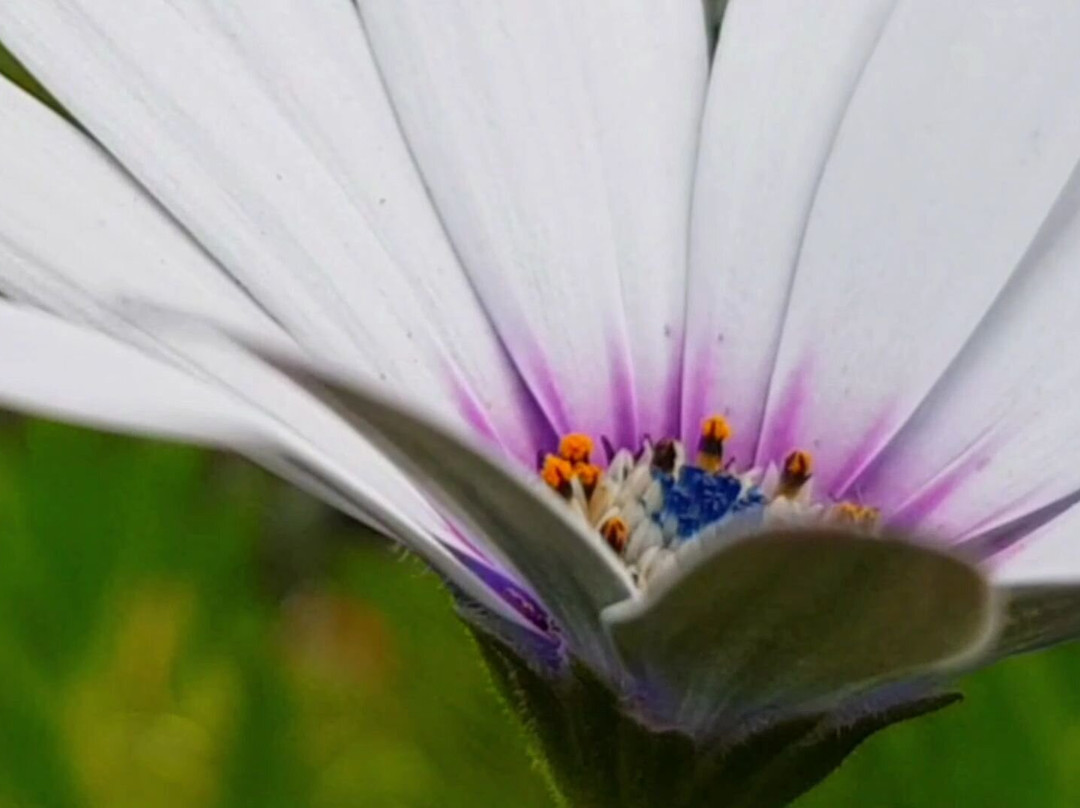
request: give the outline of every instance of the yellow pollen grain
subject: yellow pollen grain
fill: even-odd
[[[874,526],[879,518],[880,512],[877,508],[859,505],[851,502],[841,502],[834,507],[832,513],[835,520],[840,523],[858,526]]]
[[[713,415],[703,420],[701,431],[702,438],[713,441],[722,442],[728,440],[732,434],[732,429],[727,419],[720,415]]]
[[[544,459],[540,475],[544,482],[553,489],[561,493],[566,493],[574,474],[573,465],[568,461],[555,455],[547,454]]]
[[[593,441],[589,436],[579,433],[571,433],[566,435],[561,439],[559,447],[559,457],[573,464],[585,464],[589,463],[594,447]]]
[[[854,521],[861,515],[862,507],[854,503],[848,502],[844,502],[837,505],[834,510],[835,515],[839,518]]]
[[[622,553],[628,543],[629,535],[629,528],[626,522],[620,517],[612,517],[605,521],[600,529],[601,534],[609,546],[618,553]]]

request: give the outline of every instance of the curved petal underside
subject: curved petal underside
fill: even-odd
[[[572,651],[603,673],[616,676],[618,669],[613,650],[600,626],[600,610],[613,603],[637,598],[637,590],[621,563],[597,535],[590,533],[549,490],[531,486],[502,464],[404,404],[391,401],[335,371],[317,369],[297,359],[253,346],[266,360],[326,404],[393,458],[477,536],[493,554],[504,560],[528,581],[556,620]]]
[[[4,347],[0,363],[0,402],[5,406],[108,430],[221,446],[233,441],[251,441],[257,433],[257,420],[248,409],[228,395],[101,333],[65,322],[47,313],[0,300],[0,344]]]
[[[112,431],[179,440],[238,451],[343,511],[394,536],[474,600],[492,612],[536,631],[536,627],[506,600],[502,591],[516,584],[478,558],[472,548],[452,540],[452,532],[391,464],[340,422],[333,424],[324,409],[308,401],[307,434],[301,435],[285,427],[278,408],[262,409],[251,402],[272,398],[280,408],[289,402],[288,392],[279,379],[277,388],[249,374],[238,380],[249,400],[98,332],[65,322],[50,314],[0,301],[0,343],[5,346],[0,368],[0,405]],[[365,484],[364,472],[384,479],[381,492]],[[316,441],[320,425],[326,438],[321,449]],[[337,457],[324,450],[328,444],[340,450]],[[229,369],[235,375],[240,366],[233,364]],[[321,425],[316,410],[325,412]]]
[[[954,669],[984,649],[994,634],[998,615],[990,587],[975,567],[942,553],[904,541],[825,530],[769,532],[721,549],[661,582],[640,601],[611,606],[603,617],[629,669],[643,685],[644,709],[656,711],[658,718],[699,733],[731,729],[756,716],[833,706],[839,701],[876,683]]]

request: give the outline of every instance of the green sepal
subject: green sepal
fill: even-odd
[[[576,666],[553,678],[538,672],[500,641],[479,631],[473,633],[499,692],[522,722],[534,752],[561,804],[573,808],[777,808],[787,805],[825,778],[867,737],[886,726],[936,711],[960,700],[960,694],[936,694],[893,705],[878,712],[840,721],[835,714],[815,714],[772,724],[734,744],[722,738],[709,743],[696,742],[680,732],[650,730],[627,714],[611,690],[585,669]]]

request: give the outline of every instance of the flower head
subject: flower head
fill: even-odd
[[[811,715],[818,733],[909,713],[962,670],[1073,636],[1079,626],[1073,585],[1044,583],[1080,572],[1074,548],[1080,421],[1069,397],[1080,377],[1071,341],[1080,307],[1080,114],[1079,11],[1071,2],[946,4],[927,1],[729,2],[715,52],[700,0],[553,2],[141,2],[137,9],[87,0],[7,0],[0,9],[0,36],[80,124],[78,128],[8,84],[0,83],[0,337],[0,399],[15,408],[236,449],[410,547],[451,584],[466,617],[547,683],[586,671],[633,725],[705,744],[771,737]]]

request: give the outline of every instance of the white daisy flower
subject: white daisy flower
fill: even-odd
[[[670,804],[676,779],[689,806],[711,797],[732,805],[782,805],[823,776],[870,731],[940,705],[951,677],[1000,658],[1070,638],[1080,630],[1076,500],[1080,491],[1080,360],[1070,348],[1080,310],[1080,6],[1065,1],[731,0],[714,50],[701,0],[187,0],[4,0],[0,38],[56,97],[78,125],[0,81],[0,399],[6,406],[96,425],[237,450],[408,546],[449,583],[495,670],[536,729],[560,788],[589,805]]]

